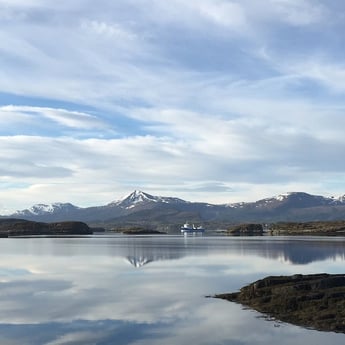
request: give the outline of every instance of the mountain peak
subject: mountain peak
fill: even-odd
[[[143,198],[152,197],[152,196],[140,190],[135,190],[128,196],[131,196],[133,198]]]
[[[157,202],[159,198],[151,195],[139,190],[134,190],[133,192],[126,196],[121,200],[115,203],[119,206],[125,208],[132,208],[136,206],[138,204],[150,202]]]
[[[186,201],[182,200],[182,199],[170,197],[154,196],[145,192],[138,190],[134,190],[134,191],[122,199],[122,200],[111,203],[118,206],[122,207],[120,208],[130,209],[140,205],[145,205],[155,203],[175,204],[178,203],[186,203]]]
[[[140,190],[134,190],[132,193],[125,197],[122,201],[126,200],[130,200],[132,202],[139,202],[147,200],[154,200],[157,198]]]

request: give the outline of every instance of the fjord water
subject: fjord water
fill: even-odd
[[[258,313],[231,302],[205,297],[216,293],[235,291],[244,285],[269,275],[320,273],[344,273],[345,249],[345,239],[320,237],[212,237],[95,235],[90,237],[64,238],[18,238],[0,239],[0,344],[31,344],[35,345],[90,344],[170,344],[242,344],[314,344],[344,344],[345,334],[321,332],[265,319]]]

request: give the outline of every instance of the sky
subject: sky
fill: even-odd
[[[0,214],[7,214],[40,203],[69,202],[82,207],[105,204],[121,198],[135,189],[155,195],[180,197],[186,200],[225,203],[256,200],[287,192],[302,191],[317,195],[336,196],[345,194],[345,138],[344,134],[345,124],[345,3],[341,0],[165,0],[72,0],[0,0]]]

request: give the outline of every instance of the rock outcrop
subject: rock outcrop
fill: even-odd
[[[215,295],[214,297],[240,303],[282,321],[306,327],[324,331],[331,331],[345,333],[345,275],[341,274],[334,275],[326,274],[316,274],[312,275],[270,276],[241,288],[240,292]]]
[[[29,221],[18,219],[4,219],[0,221],[0,234],[2,237],[15,236],[21,236],[44,235],[83,235],[92,234],[92,230],[85,223],[72,221],[64,222],[48,223]]]

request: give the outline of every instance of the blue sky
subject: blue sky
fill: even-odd
[[[176,196],[189,200],[219,203],[255,200],[290,191],[303,191],[330,196],[344,194],[345,168],[344,108],[345,78],[345,5],[344,1],[292,0],[200,0],[196,1],[168,0],[67,1],[37,0],[0,0],[0,213],[4,214],[36,203],[71,202],[80,206],[104,204],[119,198],[137,188],[156,195]]]

